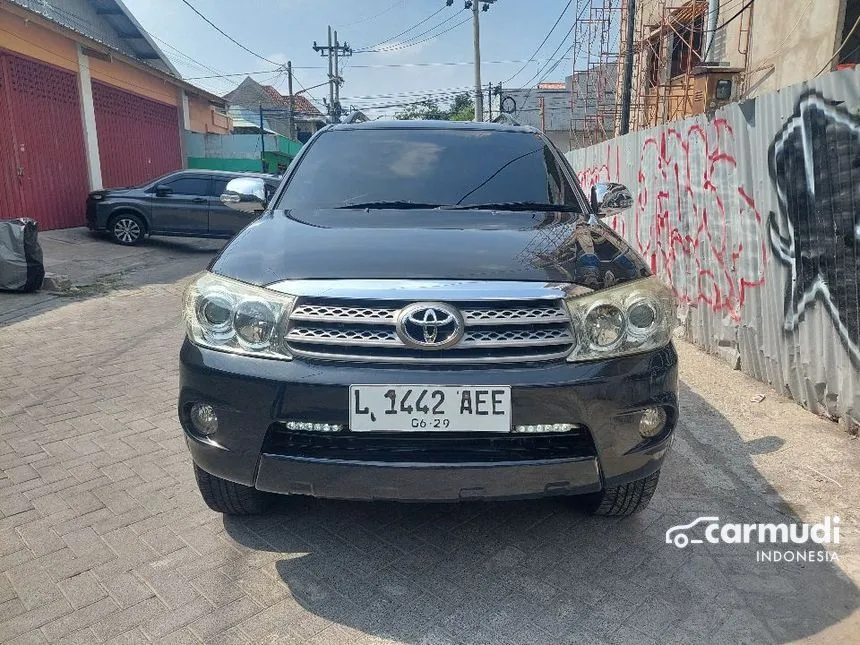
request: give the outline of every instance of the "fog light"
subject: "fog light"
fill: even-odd
[[[316,423],[297,421],[288,421],[284,424],[288,430],[294,430],[310,432],[339,432],[343,430],[343,426],[338,424],[332,424]]]
[[[667,417],[665,410],[661,407],[653,407],[644,409],[641,415],[639,425],[639,433],[644,438],[650,438],[655,436],[661,432],[664,428],[666,423]]]
[[[192,425],[195,431],[202,435],[210,435],[216,432],[218,427],[218,420],[214,409],[210,404],[198,402],[192,405],[189,416]]]
[[[562,423],[558,423],[554,424],[520,425],[515,426],[514,432],[519,433],[557,433],[568,432],[578,427],[576,424]]]

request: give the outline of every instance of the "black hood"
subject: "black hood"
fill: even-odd
[[[305,212],[274,211],[265,214],[242,231],[209,266],[212,272],[259,286],[290,279],[406,279],[547,281],[570,282],[597,289],[650,274],[640,257],[609,228],[600,224],[589,224],[586,216],[574,213],[553,213],[425,210],[312,210]]]

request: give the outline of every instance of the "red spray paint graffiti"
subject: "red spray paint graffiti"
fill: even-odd
[[[605,151],[605,159],[602,163],[580,170],[577,174],[580,185],[588,193],[592,185],[602,182],[621,182],[621,149],[610,142],[604,145]],[[626,231],[626,224],[623,216],[612,216],[608,221],[609,225],[624,238]]]
[[[764,284],[768,249],[760,232],[761,218],[753,198],[737,177],[737,163],[732,153],[734,132],[726,119],[716,119],[707,126],[693,125],[683,131],[669,126],[643,142],[638,160],[636,205],[633,214],[614,218],[610,225],[635,244],[654,272],[668,279],[681,305],[707,304],[715,313],[727,315],[737,322],[749,290]],[[622,173],[620,145],[611,143],[605,144],[605,161],[580,171],[579,178],[585,190],[598,181],[620,181]],[[627,236],[626,230],[631,218],[633,231]]]

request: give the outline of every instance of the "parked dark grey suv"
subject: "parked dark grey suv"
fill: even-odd
[[[239,234],[189,286],[185,295],[186,339],[181,351],[181,386],[178,408],[203,499],[216,511],[241,514],[263,511],[276,493],[352,499],[452,500],[575,495],[593,513],[624,516],[644,507],[651,498],[678,418],[677,356],[670,340],[675,316],[673,295],[629,246],[597,218],[631,206],[631,194],[620,184],[599,184],[587,200],[566,161],[540,131],[530,128],[474,123],[376,122],[326,127],[306,144],[267,207],[261,179],[231,181],[221,199],[239,209],[267,211]]]
[[[189,236],[227,239],[233,236],[257,216],[230,208],[219,200],[228,182],[236,178],[252,176],[263,181],[270,196],[281,179],[269,175],[203,170],[185,170],[167,174],[139,187],[105,189],[92,192],[88,196],[86,210],[87,225],[92,231],[106,231],[117,244],[136,245],[147,235]]]

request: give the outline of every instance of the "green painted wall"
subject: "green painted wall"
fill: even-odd
[[[219,170],[241,172],[262,172],[262,164],[260,159],[231,159],[217,158],[195,157],[188,157],[188,168],[195,169],[200,169]]]
[[[290,140],[283,136],[267,134],[264,139],[266,152],[261,155],[262,141],[258,135],[246,134],[225,135],[196,133],[185,131],[185,139],[189,168],[246,172],[283,172],[302,147],[300,142]]]

